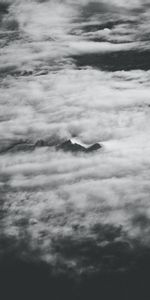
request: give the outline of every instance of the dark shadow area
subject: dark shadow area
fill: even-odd
[[[77,67],[81,68],[87,66],[88,66],[92,67],[96,69],[100,69],[106,71],[119,71],[123,70],[125,71],[136,70],[140,69],[141,70],[149,70],[150,68],[150,51],[142,51],[132,50],[130,51],[123,51],[107,53],[94,53],[84,54],[73,56],[71,57],[73,58],[75,62]]]
[[[62,237],[62,236],[52,240],[53,248],[53,252],[60,258],[52,265],[42,261],[38,256],[38,251],[32,251],[29,247],[29,237],[24,235],[24,239],[17,240],[2,236],[0,240],[1,248],[3,252],[0,257],[0,292],[3,300],[36,300],[40,299],[49,300],[71,300],[100,300],[98,299],[107,300],[128,300],[148,300],[150,296],[150,248],[139,245],[137,241],[118,241],[119,237],[123,235],[122,229],[108,225],[104,226],[100,224],[95,226],[90,230],[94,233],[94,238],[86,238],[81,240],[77,235],[77,239]],[[71,261],[76,261],[76,270],[74,270],[64,263],[64,261]],[[108,242],[104,245],[99,244],[103,241]],[[23,253],[28,251],[28,255],[23,255]],[[74,230],[81,230],[79,227]],[[66,259],[60,259],[61,256]]]
[[[81,7],[80,16],[84,21],[86,21],[91,18],[91,17],[99,14],[100,15],[108,13],[110,11],[114,11],[117,9],[114,7],[109,3],[109,4],[105,2],[101,1],[102,2],[98,1],[91,1],[93,2],[88,2],[84,5]]]
[[[139,229],[144,230],[150,228],[150,220],[148,216],[144,213],[138,212],[140,213],[135,213],[135,214],[132,219],[132,223],[134,227],[136,227],[134,226],[141,228]]]
[[[8,140],[4,141],[0,148],[0,153],[3,154],[7,152],[14,153],[20,151],[33,151],[37,148],[46,147],[50,147],[54,146],[58,144],[59,139],[57,136],[53,136],[49,138],[44,140],[38,140],[34,142],[35,141],[23,139],[19,139],[15,141]]]
[[[31,300],[42,299],[46,300],[49,299],[57,300],[61,299],[68,300],[72,299],[76,300],[80,299],[84,300],[100,299],[107,300],[111,299],[118,300],[122,299],[125,300],[127,299],[132,300],[140,299],[148,300],[150,296],[150,255],[149,251],[144,251],[140,253],[139,259],[134,267],[128,270],[108,271],[104,271],[97,270],[90,273],[79,275],[75,278],[71,277],[68,269],[68,273],[62,273],[54,274],[48,264],[41,262],[36,262],[26,261],[19,259],[15,259],[10,256],[3,257],[0,267],[1,296],[3,300],[15,299],[13,300],[27,299]]]
[[[92,24],[84,25],[80,28],[84,31],[83,32],[89,33],[92,32],[96,32],[102,30],[104,30],[106,28],[111,30],[115,27],[119,25],[124,25],[126,24],[132,26],[132,25],[136,25],[138,23],[134,20],[123,20],[120,19],[116,20],[112,20],[108,21],[98,24]]]
[[[6,0],[7,1],[3,0],[5,1],[0,1],[0,15],[3,14],[7,14],[9,10],[10,2]]]
[[[7,1],[3,0],[5,1],[0,1],[0,27],[2,27],[2,22],[4,17],[9,13],[9,9],[10,5],[9,1]]]

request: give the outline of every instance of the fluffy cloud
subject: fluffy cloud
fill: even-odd
[[[34,248],[40,248],[40,257],[52,263],[58,257],[64,260],[66,264],[78,270],[78,258],[74,257],[70,259],[63,257],[63,252],[56,250],[57,243],[64,243],[65,239],[80,243],[88,239],[94,242],[95,248],[111,242],[106,235],[108,225],[123,229],[113,240],[128,240],[129,243],[135,239],[140,243],[149,245],[149,231],[148,227],[150,215],[149,198],[149,171],[150,161],[149,154],[150,144],[149,140],[150,114],[149,82],[150,76],[149,66],[144,69],[140,63],[136,72],[132,62],[128,69],[102,71],[102,64],[98,66],[85,64],[79,67],[76,60],[82,55],[90,54],[92,59],[99,55],[97,62],[102,54],[109,54],[112,60],[132,50],[140,55],[142,63],[145,53],[149,53],[149,46],[147,42],[149,32],[147,24],[149,15],[147,3],[139,1],[89,1],[25,1],[24,0],[6,5],[2,0],[0,4],[3,8],[1,33],[3,46],[0,61],[1,65],[0,126],[0,149],[22,139],[29,143],[34,143],[38,140],[55,139],[59,142],[74,137],[86,144],[100,142],[104,146],[94,154],[86,154],[82,153],[74,154],[56,150],[54,145],[25,152],[21,151],[15,152],[1,151],[0,160],[0,185],[3,202],[3,231],[6,236],[20,237],[21,231],[24,227],[31,237],[30,246]],[[102,227],[106,233],[102,235],[101,242],[97,241],[97,234],[93,231],[96,226]],[[13,34],[12,40],[7,39]],[[142,34],[144,27],[146,31]]]

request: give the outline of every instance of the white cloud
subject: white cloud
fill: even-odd
[[[39,139],[44,139],[57,137],[57,141],[73,138],[87,144],[99,142],[103,144],[103,148],[93,154],[86,155],[82,153],[75,155],[61,151],[56,151],[55,147],[40,148],[30,152],[6,152],[0,155],[0,184],[5,198],[4,206],[6,210],[5,221],[5,233],[17,236],[20,229],[19,220],[26,218],[28,222],[27,228],[36,244],[42,231],[46,233],[41,242],[42,256],[46,259],[55,259],[50,244],[51,237],[70,236],[76,239],[76,231],[72,228],[78,224],[84,228],[79,234],[81,239],[92,236],[91,229],[96,223],[122,225],[129,235],[136,237],[143,242],[142,231],[138,231],[136,226],[132,221],[135,210],[146,214],[150,218],[149,192],[150,160],[149,156],[150,144],[149,139],[150,129],[150,108],[149,87],[150,71],[137,70],[112,72],[104,72],[91,68],[78,69],[70,57],[74,54],[113,52],[129,50],[139,50],[150,49],[146,41],[141,42],[142,28],[146,28],[149,12],[144,12],[147,21],[138,21],[136,13],[132,9],[142,6],[142,1],[103,1],[106,5],[107,22],[111,13],[111,21],[120,19],[124,15],[125,24],[115,24],[113,28],[84,32],[83,26],[93,24],[93,15],[87,20],[81,17],[81,4],[86,5],[88,1],[77,2],[73,1],[25,1],[21,0],[11,6],[9,15],[5,16],[5,26],[9,18],[13,18],[19,22],[19,38],[7,43],[2,50],[0,61],[3,72],[1,79],[0,110],[0,136],[1,146],[9,145],[14,141],[21,139],[26,139],[34,143]],[[96,42],[92,40],[93,36],[106,38],[105,42]],[[120,9],[112,11],[113,4],[126,8],[130,8],[127,13],[125,9]],[[129,19],[137,22],[130,30],[128,23]],[[149,243],[148,231],[144,231],[145,242]],[[95,20],[98,22],[99,14]],[[100,26],[104,21],[102,17]],[[73,34],[75,29],[78,34]]]

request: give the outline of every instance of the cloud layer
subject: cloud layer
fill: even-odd
[[[149,154],[150,114],[149,81],[150,77],[149,58],[149,21],[150,9],[147,1],[84,1],[25,1],[0,1],[1,17],[0,43],[1,47],[0,68],[0,82],[1,86],[0,103],[0,178],[1,196],[3,200],[1,221],[4,235],[18,239],[24,230],[31,238],[28,242],[31,249],[39,249],[40,257],[51,264],[63,263],[78,272],[90,270],[92,264],[96,268],[95,263],[89,261],[86,267],[80,257],[80,252],[67,257],[68,250],[65,243],[72,243],[76,253],[78,245],[84,248],[86,239],[95,244],[89,249],[98,249],[114,242],[127,242],[130,248],[135,246],[135,241],[149,248],[149,227],[150,217],[149,194],[150,161]],[[72,138],[76,138],[87,145],[99,142],[103,145],[102,149],[87,156],[83,153],[73,154],[55,150],[54,143]],[[35,142],[40,139],[52,141],[50,147],[37,148],[32,151],[4,152],[13,144],[25,139],[27,145]]]

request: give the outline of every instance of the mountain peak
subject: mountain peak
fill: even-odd
[[[96,151],[101,148],[103,147],[98,143],[92,145],[88,147],[84,147],[84,146],[78,143],[74,142],[70,141],[72,140],[68,140],[59,145],[57,147],[58,151],[60,149],[64,151],[77,152],[83,152],[87,153],[91,152]]]

